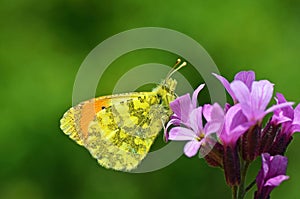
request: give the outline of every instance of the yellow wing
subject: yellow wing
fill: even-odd
[[[137,167],[140,162],[144,159],[156,137],[162,128],[162,121],[166,122],[171,113],[169,107],[162,103],[160,98],[156,92],[142,92],[138,93],[132,93],[102,97],[83,102],[67,111],[61,120],[61,129],[75,141],[89,150],[92,156],[98,160],[99,164],[107,168],[111,168],[117,170],[131,170]]]

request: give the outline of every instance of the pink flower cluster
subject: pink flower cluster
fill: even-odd
[[[224,170],[226,181],[229,186],[239,188],[239,198],[242,198],[246,191],[244,187],[244,176],[240,173],[245,173],[244,171],[258,156],[262,156],[262,169],[257,176],[256,181],[258,189],[255,194],[255,198],[268,198],[272,189],[288,178],[285,174],[287,165],[287,158],[283,156],[288,146],[292,139],[293,134],[300,131],[300,104],[295,109],[291,106],[295,103],[287,102],[282,93],[277,93],[275,99],[277,103],[275,105],[268,107],[273,95],[274,85],[267,80],[255,80],[255,73],[252,71],[243,71],[236,74],[232,82],[217,74],[213,74],[223,85],[232,98],[233,102],[225,104],[223,109],[218,103],[197,106],[197,97],[200,91],[205,87],[202,83],[194,92],[191,99],[189,94],[184,95],[171,102],[170,106],[174,113],[166,127],[164,135],[166,140],[181,141],[187,141],[184,150],[184,154],[189,157],[195,156],[199,152],[210,166],[220,167]],[[264,124],[267,115],[271,115],[269,120]]]

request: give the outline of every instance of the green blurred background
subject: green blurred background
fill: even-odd
[[[202,0],[180,1],[139,1],[135,0],[117,1],[87,1],[81,0],[67,1],[55,0],[51,1],[23,0],[16,1],[2,0],[0,8],[0,79],[1,83],[0,158],[0,199],[16,199],[23,198],[34,199],[67,198],[79,199],[88,198],[106,199],[173,198],[230,198],[230,189],[226,186],[221,170],[208,167],[202,159],[195,158],[189,159],[183,156],[170,166],[155,172],[143,174],[133,174],[111,171],[98,166],[85,149],[78,146],[62,133],[59,127],[59,120],[62,115],[72,104],[72,92],[74,80],[81,63],[90,51],[103,40],[122,31],[138,27],[153,26],[169,28],[183,33],[195,39],[207,50],[224,76],[232,78],[235,73],[241,70],[255,70],[258,79],[266,78],[275,83],[276,90],[284,93],[290,101],[300,102],[299,79],[300,70],[299,63],[300,41],[300,2],[296,0],[234,1],[206,1]],[[300,136],[296,134],[294,140],[288,151],[289,161],[288,174],[292,177],[273,192],[272,198],[299,198],[300,174],[299,170],[300,164],[299,154]],[[117,60],[119,64],[131,67],[139,63],[158,62],[171,65],[178,56],[166,52],[146,50],[142,52],[134,52]],[[109,94],[110,89],[98,89],[97,95]],[[259,160],[251,170],[250,175],[255,175],[259,166]],[[105,77],[115,78],[113,71]],[[196,85],[203,82],[194,79],[192,83]],[[246,198],[252,198],[252,192]],[[183,73],[189,69],[184,68]]]

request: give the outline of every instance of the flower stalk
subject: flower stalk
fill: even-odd
[[[248,168],[250,163],[246,161],[243,161],[242,159],[241,163],[242,167],[241,168],[241,182],[239,187],[238,198],[239,199],[243,199],[246,192],[244,185],[245,185],[246,176]]]

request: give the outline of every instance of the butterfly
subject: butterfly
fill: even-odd
[[[129,171],[134,169],[140,164],[147,154],[152,144],[164,125],[169,119],[172,112],[168,104],[176,98],[175,89],[177,84],[176,80],[171,78],[172,74],[187,64],[184,61],[182,64],[179,58],[176,63],[165,79],[155,88],[150,92],[135,92],[98,97],[82,102],[68,110],[63,116],[60,121],[60,127],[62,131],[78,144],[85,147],[98,162],[103,167],[120,171]]]

